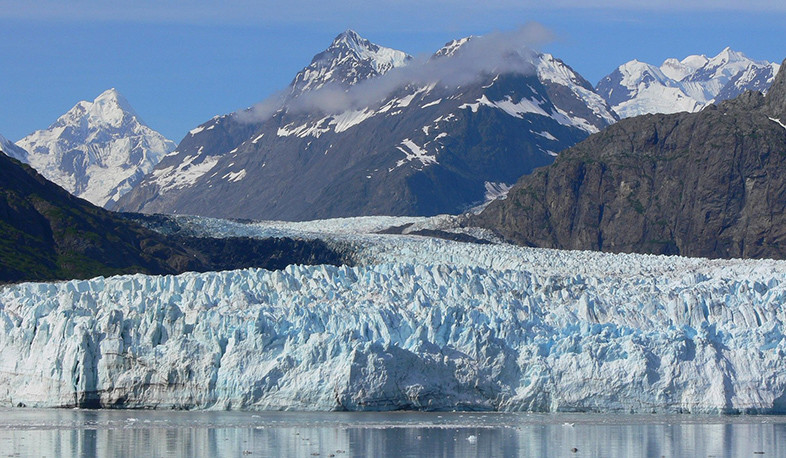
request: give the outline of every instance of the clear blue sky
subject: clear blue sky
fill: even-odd
[[[565,61],[593,84],[621,64],[634,58],[658,65],[666,58],[698,54],[714,55],[727,45],[753,58],[781,62],[786,56],[786,2],[759,0],[748,1],[712,0],[646,2],[625,0],[553,0],[548,8],[537,1],[505,0],[482,2],[475,0],[356,0],[341,2],[296,0],[286,3],[255,0],[208,1],[204,0],[0,0],[0,134],[15,141],[35,130],[45,128],[80,100],[91,100],[107,88],[116,87],[150,126],[178,143],[188,130],[215,116],[253,105],[284,86],[341,32],[350,27],[373,42],[415,54],[431,53],[451,39],[513,28],[534,20],[550,29],[556,38],[542,48]]]

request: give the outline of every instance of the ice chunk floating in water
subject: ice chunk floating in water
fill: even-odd
[[[258,269],[174,276],[127,276],[49,284],[22,284],[0,288],[0,404],[8,406],[108,406],[178,408],[340,410],[438,409],[485,409],[546,411],[705,412],[786,412],[786,341],[784,337],[786,263],[771,261],[727,261],[529,249],[509,246],[475,245],[406,236],[343,235],[355,241],[362,264],[356,267],[294,266],[275,272]]]

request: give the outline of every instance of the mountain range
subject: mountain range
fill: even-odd
[[[460,213],[502,197],[519,177],[553,161],[558,153],[622,118],[645,113],[695,112],[712,103],[733,97],[749,89],[766,92],[780,65],[752,60],[728,47],[712,59],[698,54],[681,60],[668,59],[659,67],[636,61],[627,62],[594,87],[558,58],[530,50],[515,34],[468,37],[448,43],[426,60],[374,44],[349,30],[336,37],[332,44],[294,77],[288,88],[249,109],[216,117],[190,131],[178,146],[146,126],[119,92],[110,88],[92,102],[81,101],[46,130],[37,131],[14,144],[0,138],[7,154],[29,164],[73,194],[110,209],[150,213],[179,213],[235,218],[302,220],[331,217],[384,214],[401,215]]]
[[[16,158],[29,164],[45,177],[61,186],[74,195],[85,199],[96,205],[113,208],[119,197],[129,191],[167,154],[174,150],[175,144],[147,126],[139,117],[125,98],[116,89],[108,89],[91,102],[81,101],[46,129],[37,131],[18,141],[17,145],[28,152],[24,157],[17,154]]]
[[[241,112],[216,117],[191,131],[134,190],[120,199],[117,209],[128,211],[193,214],[218,217],[297,220],[358,215],[426,215],[461,212],[492,197],[536,167],[551,163],[558,152],[617,120],[607,103],[593,91],[592,85],[557,58],[532,51],[514,40],[503,40],[498,37],[471,37],[451,42],[427,59],[414,59],[404,53],[370,43],[351,30],[340,34],[326,50],[314,57],[312,63],[297,74],[283,95]]]
[[[772,82],[780,67],[777,63],[749,59],[743,54],[727,47],[714,57],[709,58],[704,55],[692,55],[680,60],[669,58],[659,67],[636,60],[629,61],[601,80],[596,86],[596,90],[612,107],[621,118],[625,118],[650,113],[696,112],[710,104],[733,98],[748,90],[765,92]]]
[[[625,119],[563,152],[552,165],[522,178],[509,192],[506,199],[492,203],[472,223],[493,229],[508,240],[525,245],[566,249],[595,250],[729,258],[786,258],[786,74],[779,73],[765,97],[759,92],[746,92],[736,98],[706,107],[702,112],[650,115]]]

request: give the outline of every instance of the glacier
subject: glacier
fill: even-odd
[[[389,226],[454,230],[455,216],[428,218],[366,217],[301,223],[243,222],[190,217],[176,219],[184,228],[217,236],[259,236],[284,235],[323,239],[353,253],[356,266],[290,266],[280,271],[253,269],[172,276],[134,275],[55,283],[27,283],[0,287],[0,406],[282,410],[457,410],[736,413],[781,413],[786,411],[785,262],[765,260],[725,260],[537,249],[501,244],[470,244],[410,235],[387,235],[374,233]]]

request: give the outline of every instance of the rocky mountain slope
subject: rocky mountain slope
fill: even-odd
[[[426,61],[413,60],[401,52],[379,47],[349,31],[338,36],[327,50],[317,55],[309,66],[299,73],[283,96],[240,113],[217,117],[193,130],[132,192],[122,198],[118,208],[128,211],[192,214],[220,217],[297,220],[354,215],[425,215],[460,212],[504,191],[519,176],[552,161],[556,153],[617,120],[608,107],[583,78],[553,56],[533,52],[514,40],[480,37],[451,42]]]
[[[493,203],[475,220],[479,224],[494,229],[508,239],[521,244],[545,247],[717,257],[769,257],[781,259],[786,257],[786,100],[786,74],[780,73],[765,97],[757,92],[747,92],[735,99],[710,106],[696,114],[647,115],[623,120],[562,153],[554,164],[521,179],[510,191],[506,200]]]
[[[597,92],[610,104],[618,115],[623,118],[650,113],[658,113],[695,112],[710,104],[736,97],[747,90],[766,91],[780,68],[779,64],[749,59],[743,54],[727,47],[717,55],[711,58],[701,55],[691,55],[680,61],[674,58],[668,59],[659,67],[635,60],[625,63],[600,81],[596,87]]]
[[[139,272],[157,274],[232,269],[251,266],[280,268],[290,263],[339,263],[343,261],[340,255],[319,242],[306,242],[287,239],[253,240],[238,238],[216,240],[196,237],[168,237],[143,227],[117,214],[102,209],[72,195],[43,177],[30,167],[0,152],[0,282],[35,281],[81,278]]]
[[[45,130],[39,130],[20,140],[17,145],[28,151],[26,161],[49,180],[53,181],[73,194],[97,205],[112,208],[120,197],[132,188],[167,154],[175,148],[174,143],[150,128],[140,119],[126,99],[113,88],[101,94],[93,102],[81,101]]]

